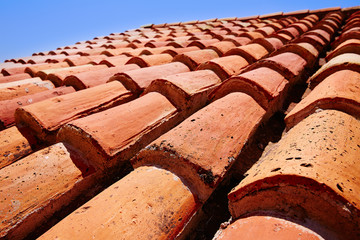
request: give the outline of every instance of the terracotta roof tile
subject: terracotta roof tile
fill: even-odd
[[[54,88],[54,85],[49,81],[43,81],[39,78],[31,78],[29,79],[22,80],[6,83],[4,83],[0,84],[0,101],[7,100],[27,95],[29,95],[48,90]]]
[[[58,143],[28,156],[7,167],[0,169],[1,192],[3,193],[0,199],[0,208],[7,213],[0,216],[1,221],[0,236],[5,236],[9,238],[22,238],[38,227],[50,216],[55,212],[59,210],[71,200],[89,187],[89,184],[94,182],[93,175],[88,176],[91,172],[86,173],[86,169],[76,166],[81,165],[79,159],[74,159],[73,153],[69,152],[62,143]]]
[[[166,50],[161,53],[167,53],[173,56],[174,57],[179,54],[181,54],[187,52],[195,51],[200,50],[200,48],[196,46],[194,46],[190,47],[178,48],[170,49]]]
[[[231,49],[236,47],[236,46],[233,42],[229,41],[223,41],[219,42],[212,44],[206,48],[216,51],[219,56],[221,56],[225,54],[225,53]]]
[[[316,86],[312,92],[307,96],[286,116],[285,120],[288,128],[292,127],[309,115],[319,109],[334,109],[345,112],[354,116],[354,117],[358,117],[360,113],[360,90],[358,86],[360,78],[360,73],[349,70],[341,70],[332,74],[326,78]]]
[[[30,131],[38,140],[51,143],[55,142],[55,139],[57,132],[61,126],[75,119],[97,112],[104,110],[131,100],[135,97],[132,93],[127,90],[118,82],[112,82],[77,92],[61,96],[56,97],[36,103],[23,107],[17,109],[15,114],[16,124],[23,131]]]
[[[207,40],[195,40],[191,42],[187,45],[187,47],[196,46],[202,49],[207,48],[207,47],[212,45],[212,44],[220,42],[220,40],[216,39],[211,39]]]
[[[24,73],[24,71],[26,68],[27,67],[32,66],[32,64],[21,64],[17,65],[6,67],[1,70],[1,72],[4,76],[8,76],[18,74]],[[43,65],[49,65],[47,64],[40,64]]]
[[[331,7],[327,8],[323,8],[321,9],[311,10],[309,11],[310,15],[312,13],[318,13],[329,12],[338,10],[342,9],[339,7]]]
[[[24,68],[23,72],[27,73],[34,78],[38,71],[49,69],[53,69],[69,67],[69,64],[65,62],[60,62],[62,63],[46,64],[42,64],[30,66],[28,66],[25,68]]]
[[[121,72],[133,70],[141,68],[138,65],[134,64],[128,64],[126,65],[121,65],[117,67],[114,67],[96,70],[88,71],[70,75],[65,78],[63,82],[65,86],[71,86],[75,88],[76,90],[80,90],[104,84],[114,75]]]
[[[300,10],[289,12],[283,13],[283,16],[291,16],[301,14],[305,14],[309,13],[309,10],[307,9],[303,9],[305,10]]]
[[[236,46],[240,46],[245,45],[251,42],[251,39],[247,37],[236,37],[230,36],[228,35],[227,37],[222,40],[225,41],[232,41]]]
[[[351,53],[346,53],[337,56],[333,58],[327,63],[320,68],[309,80],[310,84],[310,87],[313,88],[324,79],[330,75],[337,71],[346,69],[350,70],[357,71],[359,72],[360,64],[360,55]]]
[[[8,76],[5,76],[1,75],[0,78],[0,84],[5,83],[21,80],[28,79],[31,77],[28,73],[21,73],[17,74]]]
[[[355,27],[357,28],[352,28],[348,30],[347,31],[342,33],[342,34],[337,40],[332,43],[333,48],[335,48],[340,44],[345,41],[351,39],[360,39],[360,31],[359,33],[360,27]]]
[[[282,33],[287,35],[292,39],[297,38],[300,34],[299,30],[296,28],[291,26],[289,27],[288,27],[284,29],[278,31],[277,33],[280,34]]]
[[[261,15],[260,14],[259,18],[267,18],[274,17],[278,17],[283,15],[283,12],[278,12],[274,13]]]
[[[154,167],[143,167],[137,169],[122,179],[112,185],[96,197],[85,204],[54,227],[38,239],[49,239],[57,237],[69,239],[76,238],[88,239],[90,238],[113,239],[121,238],[132,239],[140,239],[144,238],[155,239],[174,239],[181,231],[198,208],[197,200],[182,181],[174,174],[168,171]]]
[[[108,57],[98,63],[100,64],[104,64],[108,66],[109,67],[117,67],[125,65],[127,61],[131,59],[132,58],[124,55],[120,55],[118,56],[114,56]]]
[[[145,88],[149,86],[152,81],[156,79],[165,77],[169,75],[190,71],[186,65],[179,62],[170,63],[161,65],[138,69],[124,72],[116,74],[112,77],[111,77],[109,81],[119,81],[129,90],[134,93],[141,93]]]
[[[252,63],[264,57],[269,54],[268,50],[264,47],[261,45],[257,43],[251,43],[246,45],[234,48],[228,51],[225,55],[225,56],[234,55],[238,55],[244,58],[250,63]]]
[[[128,62],[127,60],[126,64],[136,64],[143,68],[143,67],[147,67],[165,64],[168,63],[169,63],[173,60],[173,56],[169,54],[165,53],[161,53],[163,54],[145,55],[137,57],[132,57]]]
[[[29,95],[19,97],[11,99],[12,100],[6,100],[0,101],[0,129],[3,127],[8,127],[14,124],[15,120],[14,114],[16,109],[19,107],[25,106],[33,103],[37,102],[56,96],[58,96],[69,93],[74,92],[74,89],[70,87],[59,87],[61,88],[56,88]]]
[[[236,55],[232,55],[230,56],[216,58],[201,64],[197,69],[198,70],[203,70],[208,69],[213,71],[219,76],[221,80],[224,80],[234,75],[236,75],[240,73],[243,68],[249,65],[249,63],[243,57]]]
[[[125,53],[126,52],[132,51],[133,49],[129,47],[125,48],[111,49],[108,49],[102,52],[101,54],[105,55],[109,57],[114,56],[118,56]],[[138,52],[140,53],[139,50]]]
[[[69,123],[60,129],[57,140],[69,144],[82,152],[91,164],[100,169],[106,169],[113,166],[122,164],[150,142],[168,130],[181,120],[176,108],[162,95],[158,93],[151,92],[131,102],[114,107],[102,112],[85,117]]]
[[[105,55],[94,55],[92,56],[79,56],[81,57],[73,56],[72,58],[72,56],[64,58],[64,61],[68,63],[71,66],[78,66],[88,64],[97,64],[103,60],[107,58],[107,56]]]
[[[212,94],[212,99],[218,99],[232,92],[243,92],[249,95],[256,100],[257,103],[261,106],[267,111],[272,108],[277,110],[281,108],[285,95],[283,94],[287,92],[288,85],[288,81],[278,72],[266,67],[261,67],[245,73],[232,77],[219,86]]]
[[[324,238],[315,232],[308,228],[296,223],[282,218],[278,218],[269,216],[249,216],[251,217],[242,218],[237,220],[232,223],[225,229],[220,231],[217,236],[214,237],[214,240],[220,240],[241,239],[248,240],[257,239],[261,239],[265,238],[270,240],[289,239],[296,239],[319,240],[323,240]]]
[[[282,53],[289,52],[294,53],[300,56],[304,59],[305,59],[308,64],[312,66],[318,58],[319,54],[318,50],[312,45],[310,43],[304,42],[302,43],[293,43],[285,45],[285,46],[272,54],[272,56],[278,55]]]
[[[179,238],[210,239],[221,222],[230,217],[223,199],[233,184],[233,179],[241,179],[244,172],[251,167],[245,178],[230,196],[230,208],[234,219],[241,217],[224,231],[240,226],[238,221],[253,220],[255,215],[266,225],[265,220],[282,227],[276,234],[292,229],[313,231],[323,238],[339,237],[358,238],[359,216],[355,159],[358,154],[357,120],[360,110],[356,93],[359,74],[356,62],[360,11],[327,9],[314,12],[302,11],[292,14],[277,14],[245,19],[234,18],[151,25],[89,40],[20,58],[12,59],[0,64],[0,89],[10,100],[3,101],[0,108],[6,127],[12,126],[14,109],[18,128],[11,127],[2,131],[0,146],[2,157],[0,171],[11,168],[10,177],[0,181],[13,181],[12,185],[0,184],[0,191],[20,196],[19,205],[1,200],[7,207],[0,207],[0,212],[10,210],[14,215],[6,215],[0,231],[5,238],[35,238],[94,194],[94,190],[106,190],[73,213],[44,236],[87,237],[117,237],[125,232],[132,238]],[[19,82],[14,80],[23,80],[26,66],[32,75],[43,74],[43,78],[54,75],[59,79],[57,85],[71,85],[80,91],[40,101],[40,95],[49,97],[49,92],[58,92],[65,88],[44,89],[34,95],[26,84],[39,85],[50,84],[35,78]],[[266,227],[259,228],[254,221],[245,233],[266,233]],[[292,116],[296,120],[292,129],[281,134],[285,127],[283,114],[284,108],[288,114],[286,120],[289,128]],[[38,176],[27,183],[20,180],[33,172]],[[178,203],[152,202],[162,196]],[[43,163],[43,157],[51,153],[57,157]],[[132,166],[139,169],[119,180]],[[318,70],[313,76],[307,89],[305,85],[307,77]],[[237,48],[240,55],[223,56]],[[80,180],[77,185],[71,172],[78,174]],[[246,188],[255,182],[255,192]],[[324,58],[330,45],[334,51]],[[346,53],[354,57],[353,63],[348,61]],[[60,190],[59,196],[45,195]],[[255,164],[266,145],[268,146],[259,161]],[[108,188],[115,176],[118,182]],[[109,200],[127,204],[108,204]],[[239,199],[238,192],[245,193],[245,197]],[[50,143],[62,142],[46,149]],[[52,174],[46,181],[41,179],[48,174]],[[114,224],[101,224],[112,219]],[[171,208],[171,213],[160,214]],[[121,194],[113,195],[120,188]],[[15,89],[20,89],[21,98]],[[53,164],[59,166],[49,170]],[[165,63],[160,56],[166,56]],[[155,180],[162,183],[154,185]]]
[[[261,45],[265,48],[266,48],[269,53],[279,49],[284,45],[282,41],[278,38],[275,35],[274,37],[264,38],[259,38],[252,41],[252,43],[257,43]]]
[[[307,64],[306,60],[302,57],[297,54],[290,52],[285,52],[278,55],[273,56],[259,61],[249,66],[246,70],[247,71],[262,67],[266,67],[274,70],[278,72],[284,76],[288,81],[292,82],[296,82],[301,76],[304,71]]]
[[[187,119],[179,125],[153,142],[138,154],[136,158],[132,160],[133,167],[138,167],[142,165],[149,165],[160,166],[165,169],[167,169],[181,177],[192,191],[199,197],[200,201],[205,201],[224,177],[227,168],[231,166],[238,153],[260,123],[261,119],[265,112],[251,97],[243,93],[232,93],[200,110]]]
[[[360,200],[357,193],[360,185],[357,178],[358,166],[357,162],[360,126],[358,120],[351,116],[335,110],[324,110],[309,116],[289,131],[277,144],[272,146],[259,162],[246,173],[247,177],[229,194],[230,212],[235,218],[254,211],[276,211],[297,219],[309,219],[317,222],[338,236],[350,239],[359,237],[359,206]],[[297,207],[301,205],[301,210]],[[290,211],[284,209],[293,209]]]
[[[5,167],[11,164],[17,160],[29,154],[33,151],[28,140],[20,133],[16,127],[11,127],[9,128],[1,131],[0,138],[0,170]]]
[[[307,31],[309,32],[305,33],[305,37],[307,35],[313,35],[317,36],[322,39],[325,44],[326,42],[326,44],[330,42],[331,38],[330,34],[327,32],[323,30],[319,29],[314,29],[316,30]]]
[[[174,57],[173,61],[176,62],[180,62],[184,64],[190,68],[191,70],[195,70],[200,64],[215,58],[218,58],[219,56],[214,50],[210,49],[206,49],[202,50],[187,52],[180,54]]]
[[[97,65],[87,64],[85,65],[78,66],[74,67],[64,68],[55,69],[55,71],[51,70],[47,70],[38,72],[37,75],[41,77],[43,76],[42,73],[43,73],[47,74],[45,78],[45,79],[49,80],[56,86],[62,86],[66,77],[74,74],[84,72],[98,70],[102,69],[106,69],[109,67],[106,65]]]
[[[151,92],[158,92],[162,94],[168,98],[172,102],[175,107],[183,112],[186,112],[187,115],[199,109],[205,105],[208,99],[208,96],[211,90],[221,83],[220,79],[213,71],[207,70],[198,70],[198,71],[182,73],[177,74],[168,76],[164,78],[158,79],[153,81],[150,85],[145,91],[144,94]]]
[[[252,39],[252,40],[258,38],[262,38],[266,36],[264,35],[259,32],[247,32],[243,33],[237,36],[240,37],[246,37]]]
[[[334,49],[331,53],[326,56],[326,60],[328,61],[333,58],[339,55],[346,53],[354,53],[360,55],[360,39],[350,39],[343,42]]]

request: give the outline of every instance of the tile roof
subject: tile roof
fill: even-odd
[[[358,7],[344,9],[336,8],[273,13],[259,16],[201,20],[175,23],[151,24],[121,33],[115,33],[21,58],[7,60],[0,64],[0,238],[9,239],[37,238],[44,239],[98,238],[153,239],[230,239],[240,236],[246,239],[288,239],[300,236],[305,239],[360,239],[359,168],[357,162],[360,151],[359,47],[360,12]]]

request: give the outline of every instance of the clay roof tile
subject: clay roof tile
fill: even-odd
[[[228,78],[234,75],[238,75],[241,71],[244,68],[250,64],[243,57],[236,55],[232,55],[230,56],[216,58],[201,64],[196,70],[203,70],[207,69],[211,70],[217,74],[220,78],[223,81]]]
[[[348,69],[349,70],[358,71],[359,73],[360,63],[360,55],[351,53],[344,53],[333,58],[327,63],[320,68],[315,74],[313,74],[309,80],[310,84],[310,87],[313,88],[324,79],[332,74],[337,71],[342,70]]]
[[[261,119],[265,112],[251,97],[243,93],[232,93],[214,102],[200,110],[184,121],[179,125],[150,144],[137,155],[131,162],[134,167],[139,167],[145,165],[155,165],[169,170],[182,178],[191,190],[198,196],[200,201],[204,202],[210,195],[223,178],[228,168],[233,164],[235,159],[246,141],[250,138],[261,121]],[[187,134],[189,133],[199,133],[197,134]]]
[[[184,64],[179,62],[174,62],[172,63],[164,64],[162,65],[149,67],[128,71],[121,73],[116,74],[112,77],[111,77],[109,81],[119,81],[129,90],[134,93],[140,94],[144,89],[148,87],[153,80],[177,73],[187,72],[191,70]]]
[[[228,196],[230,212],[234,218],[256,211],[273,211],[286,214],[286,216],[295,218],[305,211],[307,219],[320,223],[324,228],[329,229],[338,237],[354,238],[360,234],[358,226],[360,221],[359,208],[360,199],[356,193],[360,185],[356,176],[359,167],[357,161],[360,125],[358,120],[351,116],[337,110],[323,110],[315,113],[306,118],[285,134],[279,142],[271,147],[251,169],[247,171],[246,176],[240,183]],[[284,209],[294,209],[290,212]],[[301,210],[296,207],[301,205]]]
[[[296,105],[294,109],[287,115],[285,119],[288,129],[292,127],[305,118],[319,109],[334,109],[345,112],[356,117],[360,117],[360,90],[358,86],[360,78],[360,73],[349,70],[342,70],[334,73],[325,78],[322,82],[317,85],[310,94],[305,97],[300,103]]]
[[[210,49],[205,49],[203,50],[193,51],[180,54],[174,57],[173,61],[176,62],[180,62],[184,64],[190,68],[191,70],[195,70],[200,64],[215,58],[219,57],[217,53],[214,50]]]
[[[135,170],[103,191],[95,198],[86,203],[38,239],[47,239],[56,237],[65,238],[71,238],[75,235],[79,238],[86,239],[94,237],[113,239],[123,238],[136,239],[148,238],[155,239],[173,239],[180,233],[199,207],[197,199],[182,181],[174,174],[169,171],[154,167],[142,167]],[[117,224],[102,224],[110,221]]]

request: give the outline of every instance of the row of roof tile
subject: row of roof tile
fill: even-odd
[[[74,202],[77,197],[93,188],[104,177],[113,177],[114,172],[130,163],[135,170],[109,187],[49,230],[41,238],[134,238],[173,238],[185,236],[196,222],[201,207],[229,174],[234,163],[242,160],[239,155],[246,145],[250,143],[260,126],[281,109],[296,85],[305,82],[308,72],[316,66],[318,58],[332,42],[344,18],[344,13],[331,8],[325,17],[305,12],[301,20],[291,17],[264,20],[256,18],[244,25],[237,19],[199,23],[186,23],[185,27],[165,25],[111,35],[28,58],[14,59],[1,65],[4,77],[0,77],[0,91],[5,93],[15,86],[20,90],[5,97],[1,103],[3,134],[0,141],[3,150],[0,170],[1,192],[6,193],[0,201],[1,221],[0,236],[20,239],[30,234],[57,211]],[[285,118],[289,132],[248,171],[247,176],[229,195],[229,206],[233,219],[238,219],[216,238],[225,238],[245,231],[251,236],[256,236],[259,222],[286,225],[287,234],[307,234],[314,237],[340,235],[342,228],[350,231],[345,237],[357,236],[358,212],[355,193],[358,185],[354,179],[350,182],[346,169],[356,161],[331,163],[335,168],[325,169],[330,163],[316,160],[319,156],[338,157],[323,149],[330,147],[344,152],[338,158],[354,159],[359,150],[356,138],[357,120],[348,114],[358,117],[357,82],[359,76],[357,67],[347,67],[344,60],[335,60],[349,54],[358,55],[352,51],[354,42],[346,44],[355,35],[358,12],[348,18],[342,34],[333,44],[335,50],[326,57],[329,62],[310,78],[310,92]],[[305,218],[320,223],[320,227],[312,230],[296,217],[304,213],[296,209],[295,204],[306,210]],[[285,215],[290,219],[282,220],[271,214],[267,218],[250,216],[260,211],[272,211],[282,216],[284,209],[295,208]],[[330,212],[342,220],[337,226],[327,217]],[[320,131],[312,131],[313,142],[307,143],[310,132],[303,130],[309,126]],[[111,38],[118,42],[107,49],[102,45]],[[245,226],[250,223],[254,230],[232,230],[240,226]],[[353,141],[349,144],[342,145],[348,136]],[[316,187],[317,181],[324,182],[323,188]],[[330,110],[316,111],[324,107],[345,112]],[[334,134],[333,128],[340,125],[335,131],[349,134]],[[309,160],[298,159],[299,152]],[[332,136],[332,143],[322,141]],[[294,142],[301,132],[300,143]],[[334,169],[345,169],[334,175]],[[279,157],[284,151],[287,159]],[[38,87],[33,89],[30,84],[36,83]],[[42,85],[52,87],[40,90]],[[320,206],[328,206],[324,212]],[[170,35],[177,40],[165,38]],[[335,176],[326,180],[324,176]],[[331,68],[339,62],[338,68]],[[319,193],[316,199],[312,193]],[[167,44],[182,41],[174,45]]]

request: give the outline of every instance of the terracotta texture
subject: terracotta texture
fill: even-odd
[[[191,70],[195,70],[200,64],[215,58],[218,58],[219,56],[214,50],[210,49],[203,49],[205,50],[201,50],[188,52],[175,56],[173,60],[175,62],[180,62],[188,66]]]
[[[168,63],[170,63],[173,59],[173,57],[169,54],[164,53],[164,54],[147,55],[147,56],[132,57],[126,64],[136,64],[140,66],[141,67],[147,67],[165,64]]]
[[[176,108],[162,95],[158,93],[152,92],[130,102],[84,118],[71,122],[63,127],[59,132],[57,140],[67,143],[81,151],[92,164],[98,168],[103,169],[120,164],[134,156],[138,151],[160,135],[167,131],[179,121],[178,112]]]
[[[356,117],[360,117],[360,90],[359,86],[360,78],[360,73],[349,70],[342,70],[334,73],[326,78],[307,96],[286,116],[285,121],[288,129],[292,127],[312,113],[322,109],[334,109],[348,113]]]
[[[113,82],[111,83],[105,84],[73,93],[49,99],[17,109],[15,115],[16,123],[20,130],[29,131],[35,136],[42,141],[54,143],[57,132],[61,126],[71,121],[112,107],[129,101],[134,99],[135,95],[124,88],[122,84],[118,82]]]
[[[133,49],[129,47],[125,48],[111,49],[107,49],[100,54],[105,55],[109,57],[116,56],[124,56],[126,55],[122,55],[126,52],[134,50]]]
[[[333,58],[327,63],[322,66],[317,72],[313,74],[309,80],[310,84],[310,87],[313,88],[327,77],[337,71],[346,69],[355,71],[359,72],[360,70],[360,55],[351,53],[345,53]]]
[[[308,65],[312,66],[318,58],[319,54],[318,50],[312,45],[308,43],[304,42],[305,43],[300,43],[288,44],[286,45],[282,48],[272,54],[272,56],[281,54],[282,53],[289,52],[294,53],[300,56],[304,59],[305,59]]]
[[[134,64],[129,64],[125,65],[121,65],[117,67],[114,67],[96,70],[92,71],[88,71],[75,74],[68,76],[64,79],[64,85],[73,87],[77,90],[80,90],[104,84],[115,74],[122,72],[127,71],[138,69],[140,68],[138,65]]]
[[[165,47],[160,47],[149,49],[143,50],[141,54],[139,55],[151,55],[160,54],[167,50],[170,50],[175,48],[172,46],[167,46]],[[167,45],[170,42],[166,42]]]
[[[239,55],[246,59],[249,63],[252,63],[264,57],[269,53],[266,48],[265,49],[262,45],[255,43],[253,44],[249,44],[242,46],[234,48],[230,50],[225,54],[226,56],[233,55]]]
[[[64,68],[63,70],[54,72],[47,75],[46,79],[50,80],[55,86],[60,86],[64,85],[64,79],[68,76],[78,73],[85,72],[93,71],[103,69],[108,69],[108,66],[104,65],[94,65],[96,66],[89,64],[91,65],[83,65],[76,67]]]
[[[2,131],[1,130],[0,139],[0,169],[4,168],[5,166],[9,165],[32,152],[32,149],[28,140],[20,133],[16,127],[11,127],[7,129]]]
[[[15,81],[27,79],[31,78],[31,77],[29,74],[25,73],[21,73],[19,74],[12,75],[8,76],[5,76],[1,75],[0,78],[0,84],[2,83],[6,83]]]
[[[285,94],[288,89],[288,81],[278,72],[266,67],[262,67],[241,74],[237,76],[232,77],[224,82],[217,88],[214,91],[211,95],[211,99],[218,99],[232,92],[243,92],[253,97],[259,105],[263,107],[266,111],[270,108],[280,109],[286,95]]]
[[[0,199],[0,216],[1,222],[0,229],[0,237],[4,237],[10,239],[23,239],[28,234],[39,226],[50,216],[55,212],[59,210],[82,192],[88,188],[90,183],[94,180],[92,175],[88,176],[91,170],[70,152],[67,149],[61,142],[57,144],[34,153],[20,160],[15,164],[10,165],[4,168],[0,169],[0,188],[2,193]],[[83,165],[81,168],[76,165]]]
[[[168,171],[153,167],[142,167],[137,169],[102,192],[56,225],[42,236],[39,239],[122,239],[174,239],[178,235],[197,209],[198,207],[197,200],[177,176]]]
[[[54,87],[54,85],[49,81],[42,81],[41,79],[37,78],[32,78],[30,79],[22,80],[18,81],[0,84],[0,101],[9,100],[19,97],[27,95],[31,95],[40,92],[55,88]]]
[[[297,38],[300,34],[299,30],[296,28],[291,26],[289,27],[288,27],[277,32],[278,34],[282,33],[287,35],[292,39]]]
[[[235,45],[240,46],[246,45],[247,44],[251,42],[251,39],[247,37],[234,37],[230,35],[226,37],[223,41],[232,41]]]
[[[8,76],[18,74],[24,73],[26,68],[29,66],[32,66],[32,64],[19,64],[11,66],[2,69],[1,72],[4,76]],[[41,65],[48,65],[46,64],[38,64]]]
[[[61,88],[57,88],[37,93],[30,95],[20,97],[9,100],[0,101],[0,129],[6,127],[8,127],[14,124],[15,120],[14,114],[16,109],[19,107],[25,106],[34,103],[53,97],[62,95],[74,92],[74,89],[71,87],[59,87]]]
[[[254,39],[260,38],[264,38],[265,36],[262,34],[258,32],[245,32],[247,33],[243,33],[238,36],[239,37],[247,37],[253,40]]]
[[[168,76],[164,78],[155,80],[151,83],[149,87],[145,90],[144,94],[151,92],[158,92],[162,94],[168,98],[174,105],[178,109],[183,112],[190,114],[204,106],[208,100],[208,96],[211,90],[221,83],[220,79],[213,71],[207,70],[199,70],[197,71],[177,74]]]
[[[309,116],[293,128],[275,145],[268,149],[259,162],[248,171],[245,178],[240,183],[229,195],[229,206],[232,216],[236,218],[251,212],[262,211],[275,211],[302,221],[309,219],[318,223],[337,235],[337,239],[357,239],[360,235],[359,225],[360,219],[359,205],[360,201],[358,193],[360,184],[357,177],[360,171],[357,162],[360,138],[360,125],[358,120],[351,116],[335,110],[323,110]]]
[[[179,54],[186,53],[184,52],[189,52],[199,50],[201,49],[195,46],[191,46],[193,47],[176,48],[163,51],[162,53],[167,53],[173,56],[174,57]]]
[[[259,124],[265,112],[251,97],[243,93],[232,93],[216,101],[195,113],[179,125],[150,144],[143,150],[131,162],[135,168],[144,165],[160,166],[176,174],[183,179],[192,191],[198,195],[200,201],[205,201],[210,195],[223,178],[228,169],[234,162],[245,143],[249,140]]]
[[[260,28],[256,30],[255,31],[255,32],[259,32],[260,33],[264,36],[268,36],[276,31],[275,30],[275,29],[269,26],[265,26],[265,27]]]
[[[197,69],[198,70],[203,70],[208,69],[214,71],[223,81],[228,78],[232,76],[237,75],[247,66],[249,65],[245,58],[242,57],[237,55],[232,55],[230,56],[216,58],[201,64]]]
[[[281,48],[284,44],[279,38],[274,37],[271,37],[267,38],[259,38],[252,41],[252,43],[257,43],[261,45],[266,48],[266,49],[269,53],[277,50]]]
[[[321,38],[325,43],[329,43],[331,39],[331,35],[327,32],[323,30],[319,29],[315,29],[315,30],[308,31],[305,35],[315,35]]]
[[[116,74],[112,77],[111,77],[109,81],[119,81],[128,89],[134,93],[140,94],[145,88],[149,86],[152,81],[156,79],[165,77],[169,75],[185,72],[190,72],[189,68],[185,64],[177,62],[173,62],[175,63],[171,63],[139,69],[128,71],[122,73]]]
[[[252,216],[250,217],[242,218],[237,220],[229,225],[226,229],[222,230],[217,236],[215,236],[214,240],[223,240],[240,239],[249,240],[258,239],[281,240],[297,239],[300,240],[324,240],[324,238],[319,235],[315,232],[299,224],[284,219],[267,216]]]
[[[131,58],[132,57],[123,56],[125,55],[122,55],[118,56],[108,57],[100,62],[100,64],[104,64],[108,66],[109,67],[119,67],[126,64]]]
[[[353,28],[348,30],[348,31],[343,32],[340,37],[333,42],[332,45],[334,49],[339,45],[344,42],[351,39],[359,39],[360,37],[360,31],[359,33],[360,27],[356,27],[358,28]]]
[[[299,32],[301,34],[309,30],[309,25],[304,22],[300,22],[300,21],[298,22],[293,24],[290,26],[296,28]]]
[[[92,56],[83,56],[77,57],[79,56],[68,57],[63,60],[66,62],[71,66],[79,66],[92,63],[93,62],[94,62],[98,63],[107,58],[105,55],[96,55]]]
[[[349,39],[340,44],[340,45],[329,54],[326,56],[326,60],[328,61],[335,57],[345,53],[352,53],[360,55],[360,39]]]
[[[207,48],[215,43],[221,42],[217,39],[211,39],[209,40],[199,40],[191,42],[187,47],[196,46],[200,48],[200,49],[204,49]]]
[[[221,41],[223,42],[218,42],[213,44],[206,48],[216,51],[219,56],[221,56],[225,54],[225,53],[231,49],[236,47],[236,46],[233,42],[229,41]]]
[[[245,70],[248,71],[262,67],[266,67],[274,70],[278,72],[284,76],[288,81],[292,83],[298,81],[304,71],[307,64],[306,60],[297,54],[289,52],[285,52],[278,55],[261,60],[253,64]]]
[[[51,69],[64,68],[69,67],[69,64],[66,62],[60,62],[62,63],[46,64],[42,64],[29,66],[25,68],[23,72],[27,73],[34,78],[37,73],[39,71],[47,69]]]
[[[87,64],[85,65],[70,67],[62,68],[50,69],[42,70],[38,71],[35,75],[37,77],[39,77],[44,80],[48,78],[50,74],[65,73],[72,74],[90,70],[93,69],[95,70],[103,68],[107,68],[107,66],[105,65],[99,65],[95,66],[91,64]]]

